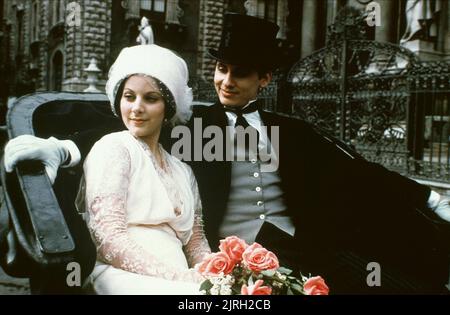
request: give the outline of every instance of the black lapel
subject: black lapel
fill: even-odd
[[[226,128],[228,125],[228,120],[226,115],[222,104],[218,100],[213,106],[213,119],[216,126],[220,127],[224,136],[226,133]],[[224,178],[224,195],[225,199],[223,200],[228,200],[230,190],[231,180],[231,161],[224,161],[223,163],[219,163],[220,167],[220,178]],[[225,153],[226,147],[224,143],[224,151]],[[226,209],[226,205],[225,203],[224,209]]]
[[[269,112],[259,109],[259,113],[264,126],[268,127],[267,128],[267,132],[269,139],[270,140],[271,140],[271,136],[270,127],[275,126],[276,124],[276,123],[273,118],[274,118],[273,114]]]
[[[214,238],[218,237],[218,232],[226,210],[230,191],[231,177],[231,161],[215,161],[209,162],[203,161],[199,167],[198,174],[201,174],[201,178],[197,178],[198,181],[204,209],[205,218],[207,221],[205,226],[208,233],[213,239],[212,242],[215,242]],[[228,122],[224,109],[220,102],[217,102],[204,110],[202,113],[197,116],[197,118],[202,118],[202,132],[209,126],[216,126],[220,128],[224,136]],[[210,139],[204,139],[202,149],[209,140]],[[225,154],[225,145],[223,151]]]
[[[218,101],[213,105],[211,107],[211,114],[210,116],[211,120],[207,121],[208,126],[209,125],[215,125],[219,127],[225,131],[225,127],[228,125],[228,121],[222,104]]]

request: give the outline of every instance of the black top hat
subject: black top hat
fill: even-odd
[[[214,58],[227,64],[242,65],[259,68],[274,69],[279,59],[279,50],[277,46],[276,36],[278,32],[279,28],[276,24],[269,21],[251,16],[232,13],[226,13],[224,17],[224,21],[222,34],[218,50],[214,49],[209,49],[209,54]]]

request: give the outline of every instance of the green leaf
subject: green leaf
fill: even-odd
[[[241,294],[241,290],[242,286],[241,284],[234,284],[232,287],[232,291],[234,295],[239,295]]]
[[[274,270],[263,270],[265,271],[261,271],[261,274],[268,277],[273,277],[275,275],[276,271]]]
[[[297,284],[291,284],[290,288],[295,291],[296,291],[300,294],[303,294],[303,290],[301,286]]]
[[[279,272],[286,275],[290,275],[292,272],[293,271],[289,269],[284,267],[279,267],[278,269],[278,273]]]
[[[213,285],[209,280],[205,280],[201,285],[200,287],[200,291],[205,290],[206,292],[210,292],[209,291],[213,286]]]

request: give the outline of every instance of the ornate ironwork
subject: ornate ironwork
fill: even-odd
[[[342,57],[344,46],[342,42],[335,43],[298,62],[291,70],[287,79],[292,86],[292,113],[297,115],[310,122],[320,126],[345,141],[351,143],[365,137],[370,138],[372,143],[376,133],[380,139],[380,129],[384,130],[392,126],[398,125],[397,120],[406,120],[406,117],[398,117],[399,100],[408,96],[407,89],[408,83],[404,75],[411,64],[417,62],[416,57],[408,51],[395,45],[385,44],[364,40],[352,40],[347,43],[347,51],[345,61]],[[347,84],[343,93],[343,80]],[[347,121],[343,121],[343,114],[348,117]],[[384,111],[386,115],[380,115]],[[361,129],[366,129],[365,133]]]
[[[411,157],[409,161],[410,171],[414,176],[421,178],[431,178],[449,183],[450,181],[450,62],[442,62],[430,61],[416,64],[409,72],[408,79],[411,94],[410,113],[410,141]]]
[[[412,52],[400,46],[363,39],[367,35],[364,15],[357,15],[355,10],[343,10],[329,30],[327,45],[322,49],[298,62],[290,70],[287,79],[292,91],[292,106],[288,113],[299,117],[323,129],[352,146],[370,161],[381,163],[391,169],[410,175],[450,181],[449,165],[450,105],[450,64],[443,62],[420,62]]]

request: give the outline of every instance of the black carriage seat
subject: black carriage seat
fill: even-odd
[[[2,244],[0,260],[5,271],[12,276],[29,278],[32,293],[80,293],[82,284],[92,270],[95,263],[96,252],[83,218],[77,211],[74,202],[82,172],[82,165],[72,168],[60,168],[53,188],[41,162],[20,162],[14,173],[5,173],[2,162],[1,178],[4,189],[4,200],[0,212],[5,218],[5,212],[9,217],[9,225],[6,236],[7,241]],[[7,116],[7,128],[9,140],[25,133],[45,138],[52,136],[63,139],[80,132],[107,124],[114,124],[121,128],[120,121],[112,115],[106,95],[100,94],[70,93],[38,93],[22,97],[15,102]],[[79,277],[75,273],[80,271]]]

